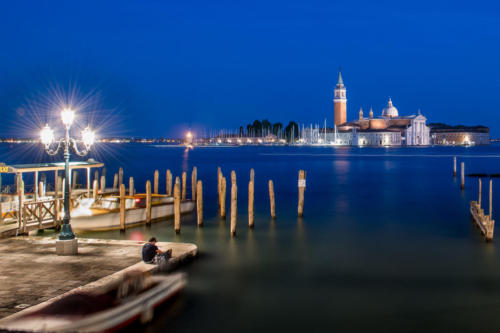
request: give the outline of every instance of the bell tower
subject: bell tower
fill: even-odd
[[[346,106],[347,102],[346,95],[346,89],[343,83],[342,75],[341,74],[341,70],[339,69],[338,81],[334,90],[334,100],[333,98],[334,106],[334,124],[337,126],[346,122]]]

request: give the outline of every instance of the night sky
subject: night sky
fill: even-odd
[[[0,8],[0,107],[2,117],[0,135],[33,136],[33,131],[50,117],[56,110],[51,101],[67,94],[83,100],[81,114],[99,129],[100,135],[177,136],[189,128],[199,132],[219,128],[234,129],[258,119],[287,123],[291,120],[303,123],[333,124],[333,88],[341,65],[348,96],[348,120],[357,117],[360,106],[367,112],[371,105],[378,116],[390,96],[402,115],[414,114],[420,108],[430,122],[490,126],[493,137],[500,137],[500,12],[498,3],[477,1],[464,3],[431,1],[243,1],[22,1],[1,1]]]

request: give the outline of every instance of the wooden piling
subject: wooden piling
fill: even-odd
[[[231,218],[230,222],[231,232],[231,236],[235,236],[236,235],[237,213],[237,193],[236,174],[234,170],[231,173]]]
[[[44,197],[44,183],[41,181],[40,180],[38,187],[38,197],[39,199],[43,197]]]
[[[304,170],[300,170],[299,172],[298,183],[298,216],[301,217],[303,216],[304,198],[304,194],[306,186],[306,174]]]
[[[275,211],[275,198],[273,181],[271,180],[269,180],[269,190],[270,206],[270,210],[271,218],[274,219],[275,219],[276,216]]]
[[[70,169],[70,174],[71,172],[73,176],[72,180],[72,184],[71,185],[72,189],[76,189],[77,187],[78,182],[78,178],[79,174],[77,170],[76,170],[71,171]]]
[[[115,173],[114,176],[113,187],[113,189],[115,192],[118,187],[118,174]]]
[[[24,195],[24,182],[19,174],[16,178],[16,185],[18,193],[18,229],[22,228],[23,232],[26,232],[25,227],[23,224],[23,215],[24,211],[23,207]]]
[[[493,187],[492,189],[493,183],[492,179],[490,179],[489,194],[489,217],[491,221],[492,219],[492,195]]]
[[[120,199],[120,229],[121,231],[125,231],[125,185],[123,184],[121,184],[119,189]]]
[[[133,196],[135,194],[134,181],[133,177],[129,177],[129,196]]]
[[[181,199],[182,201],[186,200],[186,194],[187,178],[187,174],[188,173],[184,172],[182,174],[182,195]]]
[[[154,194],[158,194],[159,192],[159,171],[157,170],[155,170],[154,175]]]
[[[166,194],[169,196],[173,195],[172,194],[172,174],[170,170],[168,169],[167,168],[166,175]]]
[[[248,223],[250,228],[254,228],[254,169],[252,168],[250,172],[250,178],[248,188]]]
[[[199,180],[197,181],[196,192],[197,214],[197,223],[198,227],[204,226],[203,225],[203,193],[202,182],[203,181]]]
[[[457,156],[453,157],[453,176],[456,177],[457,169],[457,159],[456,157]]]
[[[151,217],[152,205],[151,186],[151,182],[148,180],[146,183],[146,224],[149,225],[151,224]]]
[[[180,232],[181,227],[180,222],[181,202],[180,193],[180,186],[179,182],[176,181],[175,185],[174,186],[174,226],[176,234],[179,234]]]
[[[99,181],[95,180],[93,182],[93,196],[94,204],[97,200],[98,190],[98,182]]]
[[[225,219],[226,217],[226,178],[222,176],[221,181],[220,200],[220,217]]]
[[[191,187],[192,193],[191,191],[193,201],[196,201],[197,187],[197,167],[195,166],[192,171],[191,176]]]
[[[104,193],[106,188],[106,179],[104,175],[102,175],[100,179],[100,189],[101,193]]]
[[[478,201],[478,205],[480,209],[481,208],[482,194],[482,181],[480,178],[478,181],[479,185]]]
[[[95,170],[94,175],[94,180],[98,180],[96,181],[99,182],[99,178],[100,180],[99,175],[99,171],[97,170]]]
[[[221,192],[222,180],[222,176],[221,167],[218,167],[217,172],[217,184],[218,202],[218,206],[220,210],[221,202]]]
[[[119,174],[118,172],[119,177],[118,181],[119,181],[118,183],[120,187],[123,183],[123,169],[121,166],[119,169]]]
[[[461,162],[461,189],[463,190],[465,186],[465,166],[464,162]]]

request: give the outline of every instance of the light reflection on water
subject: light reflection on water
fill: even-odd
[[[499,153],[499,147],[404,149],[395,150],[310,148],[302,147],[252,147],[195,149],[187,153],[182,148],[170,149],[130,145],[128,159],[121,162],[126,171],[137,180],[138,189],[157,168],[163,174],[167,167],[176,175],[197,165],[199,178],[204,182],[204,228],[197,229],[195,214],[183,215],[181,234],[176,236],[172,220],[127,230],[124,235],[118,232],[90,233],[78,236],[127,239],[146,239],[153,235],[164,241],[194,242],[200,247],[200,258],[183,268],[189,275],[189,284],[182,296],[149,327],[149,331],[278,331],[380,331],[387,332],[426,331],[481,331],[483,327],[495,332],[500,326],[500,261],[495,244],[484,244],[478,231],[469,221],[468,201],[477,198],[477,179],[466,178],[466,191],[459,191],[459,178],[452,178],[452,155],[465,156],[468,172],[500,172],[500,159],[490,157]],[[237,237],[232,239],[229,233],[229,204],[225,221],[218,217],[216,193],[216,171],[219,164],[227,178],[231,170],[236,170],[240,186]],[[249,170],[253,167],[255,171],[255,230],[249,230],[247,216],[247,186]],[[307,171],[304,218],[297,218],[297,173],[300,168]],[[267,179],[275,181],[277,220],[270,220]],[[500,196],[494,195],[494,212],[500,211]],[[108,174],[112,175],[119,165],[108,165]],[[499,188],[495,179],[494,189]]]

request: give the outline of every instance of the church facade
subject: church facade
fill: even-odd
[[[427,118],[421,114],[420,109],[416,115],[400,116],[399,111],[393,104],[390,97],[387,106],[383,109],[380,116],[375,116],[371,107],[367,118],[361,108],[357,119],[347,122],[347,102],[346,89],[340,71],[338,79],[334,92],[334,121],[335,127],[333,133],[328,133],[328,138],[330,142],[341,145],[366,146],[423,146],[431,144],[430,137],[430,130],[427,124]]]

